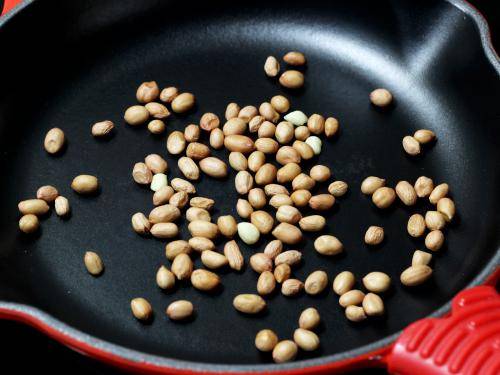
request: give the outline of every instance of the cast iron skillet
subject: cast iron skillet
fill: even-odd
[[[180,369],[233,372],[308,369],[379,350],[391,343],[405,326],[418,319],[447,312],[450,299],[463,288],[483,282],[498,264],[500,208],[499,104],[500,91],[498,59],[489,45],[486,27],[478,14],[462,1],[382,1],[232,2],[95,1],[27,1],[0,22],[2,89],[0,93],[0,169],[2,173],[0,200],[0,307],[2,315],[30,322],[79,350],[125,366],[145,362],[157,371]],[[343,256],[325,259],[313,251],[311,237],[301,246],[306,260],[294,274],[303,280],[312,270],[324,269],[332,276],[348,268],[360,278],[372,270],[386,270],[396,282],[385,298],[387,317],[350,325],[331,290],[319,298],[304,296],[290,299],[278,294],[268,299],[268,312],[257,318],[238,314],[230,304],[237,293],[254,291],[257,275],[247,268],[241,275],[230,271],[222,275],[223,289],[216,295],[203,294],[183,284],[173,293],[162,293],[153,283],[157,267],[166,263],[163,241],[141,239],[129,227],[132,213],[151,210],[151,192],[136,185],[130,177],[132,165],[154,151],[168,157],[171,178],[179,175],[175,158],[165,154],[165,138],[123,124],[123,109],[135,103],[135,89],[141,82],[155,79],[162,86],[173,85],[196,94],[199,103],[193,114],[168,118],[168,132],[196,121],[207,110],[223,115],[226,103],[257,104],[280,92],[290,96],[293,108],[336,116],[341,122],[341,136],[324,144],[323,152],[315,162],[330,165],[336,178],[347,181],[352,189],[328,216],[328,230],[342,239],[346,250]],[[434,256],[434,278],[421,288],[404,289],[398,281],[400,272],[409,265],[414,249],[423,247],[423,240],[411,240],[405,231],[408,215],[430,209],[423,202],[411,210],[398,204],[388,211],[379,211],[358,191],[361,180],[368,175],[385,176],[390,186],[402,179],[413,181],[422,174],[449,183],[460,214],[446,233],[446,246]],[[270,326],[283,338],[291,337],[301,310],[316,305],[323,319],[320,350],[310,355],[301,352],[296,362],[277,366],[252,346],[256,331]],[[53,183],[72,203],[72,218],[61,220],[53,214],[44,219],[39,236],[29,237],[19,234],[17,202],[33,196],[38,186]],[[288,50],[302,50],[308,57],[305,90],[286,92],[263,74],[262,65],[268,55],[280,56]],[[200,195],[216,199],[215,216],[235,212],[234,172],[223,182],[204,177],[197,186]],[[408,158],[402,151],[401,138],[420,128],[431,128],[440,140],[419,158]],[[187,324],[173,323],[162,313],[171,300],[187,298],[196,306],[196,317]],[[98,175],[103,186],[98,197],[79,197],[68,187],[73,176],[83,173]],[[63,128],[70,142],[60,157],[49,157],[42,148],[44,133],[55,126]],[[129,300],[140,295],[151,301],[156,314],[153,322],[145,326],[131,317]],[[379,111],[370,106],[367,94],[376,87],[388,87],[397,99],[391,111]],[[99,251],[107,267],[102,278],[89,277],[81,260],[87,249]],[[368,249],[361,240],[368,225],[385,226],[388,240],[378,249]],[[115,135],[107,141],[97,141],[90,136],[90,124],[107,118],[118,124]],[[256,247],[241,246],[246,257],[264,246],[264,240]],[[214,153],[227,160],[226,152]]]

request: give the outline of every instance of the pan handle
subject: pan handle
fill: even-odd
[[[20,3],[21,3],[22,0],[3,0],[5,1],[0,0],[0,15],[2,15],[6,14],[9,10],[13,8]],[[3,9],[2,6],[1,6],[3,3]]]

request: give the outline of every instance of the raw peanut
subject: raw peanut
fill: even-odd
[[[291,146],[283,146],[281,147],[280,147],[276,154],[276,161],[281,164],[284,165],[290,163],[300,163],[301,159],[301,157],[299,153],[296,149]]]
[[[197,142],[199,139],[201,134],[200,128],[198,125],[194,124],[190,124],[185,127],[184,132],[184,137],[187,142]]]
[[[340,197],[346,194],[348,189],[348,184],[343,181],[335,181],[330,184],[327,191],[335,197]]]
[[[138,102],[143,103],[147,103],[151,102],[155,100],[159,97],[160,93],[159,87],[155,81],[151,81],[147,82],[143,82],[138,88],[136,92],[136,98]]]
[[[210,146],[215,149],[220,149],[224,146],[224,142],[225,138],[223,131],[219,128],[215,128],[210,132],[209,141]]]
[[[425,223],[428,229],[432,231],[433,230],[441,230],[446,225],[446,221],[445,218],[440,212],[436,211],[427,211],[425,215]]]
[[[202,197],[192,197],[190,201],[190,206],[195,207],[202,208],[208,210],[212,208],[215,203],[213,199]]]
[[[270,138],[274,137],[276,130],[276,125],[271,122],[267,121],[264,121],[260,126],[258,129],[258,137],[261,138]]]
[[[179,208],[180,209],[184,208],[187,204],[189,199],[188,194],[184,191],[179,191],[175,193],[174,193],[170,199],[169,204]]]
[[[168,182],[168,179],[166,175],[162,173],[158,173],[153,175],[150,186],[150,189],[155,192],[167,186]]]
[[[384,304],[382,300],[377,294],[371,293],[367,293],[364,298],[362,302],[363,309],[367,316],[379,316],[384,314]]]
[[[297,110],[289,113],[285,116],[284,117],[285,120],[290,122],[291,123],[296,126],[301,126],[307,123],[308,118],[307,117],[302,111]]]
[[[193,305],[190,301],[184,300],[178,300],[173,302],[168,306],[166,310],[166,314],[170,319],[175,321],[179,320],[183,320],[187,319],[192,316],[194,309]]]
[[[283,245],[281,241],[279,240],[271,240],[266,246],[263,252],[266,255],[271,259],[275,259],[282,251],[283,249]]]
[[[406,286],[415,286],[419,285],[423,283],[431,277],[433,271],[429,266],[425,265],[415,265],[417,266],[412,266],[403,271],[400,277],[401,283]]]
[[[325,134],[327,138],[333,137],[338,131],[339,129],[339,123],[337,119],[332,117],[330,117],[325,120]]]
[[[315,156],[315,152],[311,146],[307,143],[302,141],[296,140],[293,144],[293,148],[297,150],[303,160],[308,160]],[[310,140],[311,137],[306,138]]]
[[[183,175],[187,178],[191,180],[196,180],[199,178],[200,172],[198,167],[194,161],[194,160],[188,157],[181,157],[178,161],[178,165],[179,169]]]
[[[249,122],[251,118],[252,118],[258,115],[258,111],[256,107],[254,106],[248,105],[250,106],[246,106],[241,109],[238,115],[238,117],[242,119],[246,122]]]
[[[302,258],[302,254],[300,251],[294,250],[288,250],[277,255],[274,260],[275,265],[278,266],[282,264],[286,264],[290,266],[297,265],[295,264],[301,263],[300,262]]]
[[[318,114],[312,114],[309,118],[307,124],[307,126],[311,133],[318,135],[323,133],[325,128],[325,121],[324,117]]]
[[[190,254],[191,252],[191,247],[187,241],[183,240],[175,240],[177,241],[172,241],[167,244],[165,248],[165,254],[168,260],[172,260],[176,258],[178,254]]]
[[[136,298],[132,299],[130,304],[132,312],[132,313],[136,319],[144,321],[150,320],[153,314],[153,312],[152,308],[150,304],[146,299],[142,298]]]
[[[254,209],[259,209],[263,208],[266,204],[266,197],[264,192],[263,189],[259,188],[254,188],[249,191],[248,196],[248,200]]]
[[[212,113],[206,113],[204,114],[203,114],[200,120],[200,128],[206,131],[210,131],[220,126],[220,122],[219,118],[216,114]]]
[[[319,253],[323,255],[331,256],[339,254],[343,251],[343,245],[335,236],[329,235],[322,235],[317,238],[314,243],[315,250]]]
[[[173,261],[171,266],[171,270],[178,280],[184,280],[189,279],[193,270],[193,263],[190,257],[186,253],[181,253],[176,256]]]
[[[91,134],[95,137],[104,137],[110,133],[113,129],[115,124],[111,121],[107,120],[105,121],[101,121],[94,124],[91,129]]]
[[[286,71],[281,75],[279,79],[279,83],[284,87],[291,89],[296,89],[301,88],[304,84],[304,75],[300,72],[296,70],[289,70],[287,71]]]
[[[413,237],[419,237],[423,235],[425,231],[426,227],[424,218],[422,215],[418,214],[413,214],[409,219],[408,221],[407,228],[408,233]]]
[[[370,177],[365,178],[362,183],[361,186],[361,192],[366,195],[370,195],[374,194],[376,190],[384,186],[385,186],[385,179],[373,176],[368,176]]]
[[[345,313],[347,319],[354,322],[359,322],[365,320],[366,318],[367,317],[363,308],[359,306],[358,306],[351,305],[346,308]]]
[[[249,202],[247,200],[243,199],[238,199],[236,207],[237,212],[240,217],[246,219],[250,218],[251,213],[253,212],[253,208]]]
[[[264,117],[265,119],[266,120],[274,123],[278,121],[280,117],[279,113],[275,110],[271,104],[267,102],[263,102],[259,107],[259,111],[260,115]]]
[[[274,165],[270,163],[266,163],[259,169],[255,175],[255,182],[259,185],[266,185],[272,183],[276,179],[277,171],[276,167]]]
[[[379,208],[382,209],[388,208],[394,201],[396,197],[396,193],[395,193],[394,189],[387,187],[383,187],[379,188],[373,193],[372,198],[373,203]]]
[[[195,97],[193,94],[189,93],[181,93],[174,98],[171,103],[171,107],[174,112],[179,113],[184,113],[188,111],[195,106]]]
[[[247,159],[242,153],[238,152],[231,152],[229,155],[229,163],[232,168],[237,171],[245,171],[248,167],[248,163]]]
[[[277,211],[276,214],[276,218],[279,222],[283,222],[291,224],[295,224],[299,222],[302,217],[300,211],[296,208],[290,205],[286,206],[287,205],[283,206],[280,206]]]
[[[215,250],[215,244],[209,239],[202,237],[193,237],[188,240],[188,244],[190,245],[191,249],[201,253],[202,252],[206,250]]]
[[[214,178],[222,178],[227,176],[227,165],[221,160],[215,157],[208,157],[203,159],[199,162],[199,166],[202,171],[206,174]]]
[[[291,268],[288,264],[284,263],[281,264],[275,267],[274,272],[274,276],[277,282],[280,283],[284,282],[286,280],[290,277],[291,273]]]
[[[270,214],[265,211],[255,211],[250,215],[251,223],[258,229],[261,234],[268,234],[273,229],[274,221],[274,220]]]
[[[238,233],[238,234],[242,241],[249,245],[255,244],[259,239],[260,237],[260,233],[258,229],[254,224],[246,222],[242,222],[237,225]]]
[[[273,263],[272,261],[268,256],[263,253],[255,253],[250,257],[249,262],[251,267],[255,272],[260,273],[264,272],[265,271],[272,271],[273,267]]]
[[[247,121],[246,123],[243,119],[236,117],[227,121],[223,126],[223,132],[224,136],[235,135],[242,135],[246,132],[247,128]]]
[[[54,203],[54,207],[57,215],[61,217],[67,216],[70,212],[70,207],[68,199],[62,196],[58,196],[55,200]]]
[[[212,269],[217,269],[222,267],[228,264],[228,260],[224,255],[212,250],[206,250],[202,252],[201,256],[201,260],[204,266],[205,265],[207,268]]]
[[[245,171],[239,171],[235,177],[235,188],[238,193],[243,195],[248,193],[253,186],[253,178],[251,174],[249,172]]]
[[[271,98],[270,102],[272,106],[276,111],[280,113],[284,113],[288,111],[290,107],[290,103],[288,99],[285,97],[281,95],[276,95]]]
[[[286,144],[292,141],[292,140],[294,136],[294,128],[292,123],[287,121],[282,121],[277,125],[275,135],[276,140],[281,144]],[[285,118],[286,120],[286,115]]]
[[[449,198],[445,197],[446,198],[441,198],[437,203],[437,211],[441,213],[444,217],[447,222],[450,222],[453,218],[455,214],[456,210],[454,202]]]
[[[174,193],[174,191],[172,187],[168,186],[163,186],[163,187],[159,189],[154,193],[153,198],[153,203],[155,206],[167,204],[170,199]]]
[[[273,232],[272,230],[272,235],[276,238],[282,241],[283,243],[291,245],[299,243],[302,239],[302,234],[299,228],[287,223],[281,223],[274,228]]]
[[[304,189],[298,189],[291,194],[291,198],[295,206],[299,207],[303,207],[307,205],[312,195],[308,190]]]
[[[265,62],[264,67],[265,74],[269,77],[276,77],[278,74],[280,69],[280,65],[277,59],[273,56],[268,56]]]
[[[414,188],[409,182],[405,181],[399,181],[395,188],[396,193],[401,201],[407,206],[411,206],[416,204],[417,200],[417,195]]]
[[[378,107],[385,107],[389,106],[392,102],[393,98],[391,92],[390,93],[387,89],[381,88],[380,88],[373,90],[370,94],[370,100],[372,104]]]
[[[169,270],[164,266],[161,266],[158,270],[156,274],[156,282],[159,288],[163,289],[164,290],[168,290],[173,288],[175,284],[175,275]]]
[[[191,142],[193,143],[189,143],[186,149],[186,156],[189,158],[196,160],[201,160],[211,155],[211,151],[210,151],[209,147],[204,144],[196,142]]]
[[[301,173],[294,178],[292,182],[292,187],[294,191],[297,190],[308,190],[312,189],[315,185],[315,182],[311,177],[304,173]]]
[[[329,168],[327,166],[321,165],[317,165],[313,167],[312,167],[309,174],[311,178],[318,182],[324,182],[328,180],[331,176],[331,172]]]
[[[442,246],[444,242],[444,234],[439,230],[434,230],[430,232],[426,236],[425,240],[425,244],[426,248],[432,251],[438,251]]]
[[[374,271],[376,272],[371,272],[366,275],[362,280],[364,286],[368,290],[372,292],[379,293],[384,292],[389,289],[391,283],[391,279],[386,273],[380,272]]]
[[[420,176],[416,181],[414,185],[414,188],[416,192],[418,197],[421,198],[426,197],[430,195],[434,188],[434,185],[433,180],[427,177],[423,176]]]
[[[413,255],[411,264],[412,266],[425,265],[429,265],[430,262],[432,258],[432,254],[420,250],[416,250]]]
[[[196,193],[196,190],[193,184],[188,181],[185,180],[180,178],[175,178],[171,181],[171,185],[174,190],[178,192],[182,191],[188,194],[192,194]]]
[[[145,107],[149,113],[150,116],[156,119],[164,119],[170,116],[170,113],[168,109],[162,104],[154,102],[146,103]]]
[[[131,219],[132,226],[135,232],[142,235],[149,233],[151,226],[150,222],[149,221],[143,213],[138,212],[133,215]]]
[[[126,109],[124,115],[124,119],[126,123],[133,126],[137,126],[145,123],[149,118],[150,114],[146,107],[141,105],[135,105]]]
[[[320,341],[317,335],[313,332],[302,328],[299,328],[294,331],[293,339],[299,348],[305,351],[313,351],[317,349],[320,345]]]
[[[209,239],[213,239],[217,236],[218,232],[218,227],[216,224],[205,221],[200,220],[196,220],[189,223],[188,228],[189,231],[193,237],[204,237]]]
[[[71,187],[77,193],[86,195],[89,194],[93,194],[97,192],[99,188],[99,183],[97,177],[90,175],[79,175],[72,180]]]
[[[333,206],[335,202],[335,198],[333,195],[329,194],[320,194],[318,195],[312,196],[309,201],[309,205],[312,209],[317,210],[323,211],[328,210]]]
[[[290,206],[294,205],[292,200],[288,195],[284,194],[275,194],[277,195],[273,195],[269,201],[269,205],[275,208],[278,208],[286,205]]]
[[[252,152],[256,148],[252,139],[246,136],[242,135],[230,135],[225,137],[224,141],[224,145],[229,151],[240,152],[244,154]]]
[[[152,173],[146,165],[145,163],[139,162],[134,165],[132,173],[133,178],[136,183],[145,185],[151,183],[153,178],[153,174]]]
[[[248,160],[248,168],[253,172],[257,172],[260,168],[261,166],[265,164],[265,155],[263,152],[259,151],[254,151],[249,155]]]
[[[333,291],[340,296],[344,295],[346,293],[352,289],[355,283],[355,277],[353,273],[349,271],[343,271],[336,276],[333,282]]]
[[[174,131],[172,132],[171,132],[167,139],[167,141],[166,146],[169,153],[175,155],[181,154],[185,149],[186,145],[186,143],[183,132],[178,131]]]
[[[436,137],[435,133],[430,130],[424,129],[420,129],[415,132],[413,136],[420,144],[425,144],[431,142],[436,139]]]
[[[304,54],[300,52],[295,51],[291,51],[284,55],[283,60],[288,64],[294,66],[298,66],[305,65],[306,63],[306,59]]]
[[[59,194],[56,188],[50,185],[45,185],[47,186],[43,186],[38,189],[36,195],[37,199],[41,199],[48,203],[51,203],[55,201]]]
[[[448,194],[449,190],[449,185],[445,183],[442,183],[434,188],[431,193],[429,197],[429,201],[433,204],[437,204],[438,201],[443,198]]]
[[[149,215],[149,221],[153,224],[165,222],[172,222],[176,220],[180,217],[180,210],[174,206],[169,204],[165,204],[157,207],[152,210]]]
[[[232,102],[228,104],[225,111],[225,116],[226,120],[230,120],[230,119],[238,117],[238,115],[240,111],[240,106],[236,103]]]
[[[162,102],[170,103],[178,96],[179,92],[177,88],[175,87],[167,87],[162,90],[159,97]]]
[[[328,277],[326,272],[318,270],[311,273],[306,279],[304,286],[306,293],[312,295],[316,295],[320,293],[327,287],[328,281]]]
[[[100,257],[97,253],[91,251],[87,251],[84,256],[84,263],[87,270],[91,275],[96,276],[100,275],[102,273],[104,269],[104,265]]]
[[[63,149],[65,142],[65,136],[63,131],[59,128],[51,128],[47,133],[44,140],[44,147],[46,151],[50,154],[55,154],[59,152]]]
[[[236,234],[237,230],[237,225],[236,221],[233,216],[229,215],[223,215],[225,216],[220,216],[217,221],[217,225],[219,229],[220,233],[226,237],[231,238]]]
[[[264,352],[268,352],[272,351],[277,344],[278,342],[278,338],[276,334],[271,330],[267,329],[265,329],[258,332],[255,338],[255,345],[258,350]]]
[[[304,285],[300,280],[296,279],[288,279],[284,281],[283,282],[281,288],[281,293],[286,296],[294,296],[298,294],[304,289]]]
[[[295,163],[288,163],[279,169],[276,176],[279,183],[285,183],[293,181],[301,172],[301,166]]]
[[[39,221],[38,217],[33,214],[25,214],[27,215],[23,215],[19,221],[19,229],[23,232],[27,234],[33,233],[37,231],[39,227]]]
[[[174,223],[158,223],[153,225],[150,229],[150,233],[156,238],[164,239],[176,237],[178,234],[178,228],[176,224]]]
[[[310,307],[306,309],[300,314],[299,321],[299,327],[303,329],[310,330],[311,330],[317,327],[320,323],[321,319],[319,313],[316,308]]]
[[[366,231],[364,240],[366,244],[371,245],[379,245],[384,239],[384,230],[382,227],[376,226],[370,226]]]
[[[262,311],[266,308],[266,303],[264,299],[258,295],[254,294],[241,294],[236,296],[233,300],[233,305],[235,309],[243,313],[250,314],[256,314]]]
[[[260,138],[255,141],[255,147],[257,150],[262,152],[266,154],[274,154],[278,151],[279,147],[279,144],[274,139],[270,138]]]
[[[352,305],[357,305],[361,304],[366,294],[359,290],[354,289],[347,292],[341,295],[339,299],[339,304],[343,307],[345,308]]]
[[[321,231],[324,227],[326,224],[326,220],[323,216],[319,215],[309,215],[311,216],[304,217],[299,221],[299,225],[302,230],[308,232],[314,232]]]
[[[310,146],[314,153],[314,155],[318,155],[321,153],[322,143],[321,139],[319,137],[315,136],[309,136],[305,141],[306,144]],[[302,157],[305,159],[307,158]]]
[[[304,141],[310,136],[310,131],[307,126],[302,125],[295,128],[295,137],[297,140]]]
[[[151,172],[155,174],[160,173],[164,173],[166,172],[168,168],[168,164],[166,160],[159,155],[157,154],[151,154],[147,156],[146,157],[144,163]]]
[[[162,134],[165,130],[166,127],[165,122],[159,119],[155,119],[151,121],[150,121],[147,126],[148,130],[153,134],[157,134],[155,135]]]
[[[298,350],[297,346],[294,341],[288,340],[284,340],[277,343],[272,352],[272,356],[275,363],[283,363],[295,360]]]
[[[419,143],[416,139],[411,136],[405,136],[402,141],[402,144],[405,152],[410,155],[413,156],[420,154],[421,150],[420,144]]]
[[[268,196],[272,196],[280,194],[283,195],[289,195],[289,193],[287,189],[282,185],[276,184],[269,184],[264,187],[265,194]]]
[[[259,131],[260,128],[264,121],[266,121],[265,117],[260,115],[254,117],[249,121],[248,126],[250,133],[254,133]],[[242,134],[244,133],[239,133]]]
[[[244,259],[242,255],[238,245],[237,245],[236,241],[233,240],[226,243],[224,247],[224,254],[228,261],[229,267],[239,272],[243,267],[244,263]]]

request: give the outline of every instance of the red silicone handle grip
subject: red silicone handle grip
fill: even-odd
[[[6,13],[11,9],[21,2],[23,0],[4,0],[4,4],[3,9],[0,9],[1,12],[0,15],[2,15]]]

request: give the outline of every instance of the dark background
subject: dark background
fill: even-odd
[[[17,372],[31,372],[35,365],[38,372],[59,372],[76,374],[103,375],[116,375],[122,373],[105,365],[83,356],[63,346],[31,328],[14,322],[0,321],[0,330],[2,338],[0,342],[0,349],[2,361],[2,368],[15,368]],[[500,51],[500,2],[496,0],[469,0],[472,4],[482,12],[490,24],[493,42],[496,49]],[[361,373],[378,374],[385,374],[385,371],[372,369]],[[4,1],[0,0],[0,10]]]

